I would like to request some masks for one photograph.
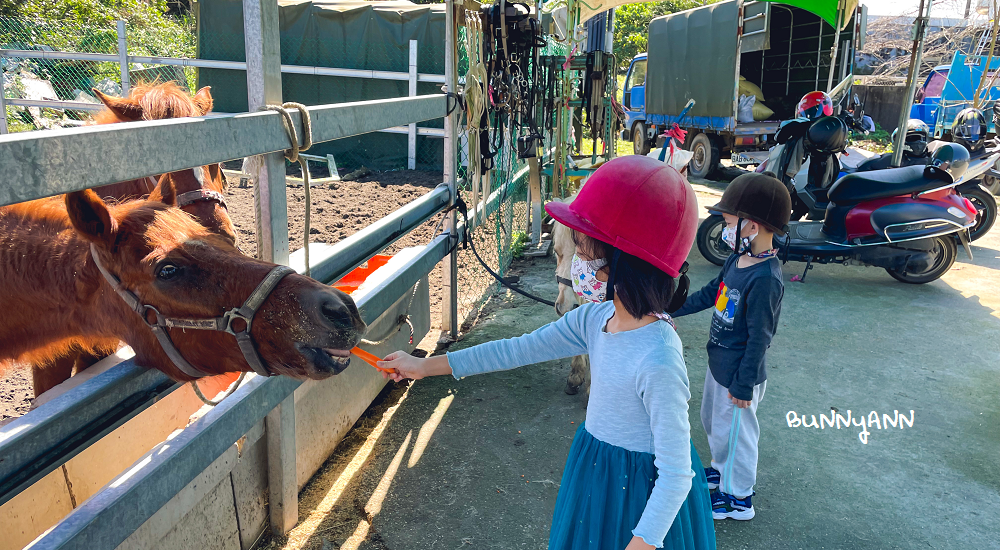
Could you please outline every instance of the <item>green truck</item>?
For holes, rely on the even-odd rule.
[[[862,6],[834,9],[831,17],[830,3],[819,0],[799,0],[800,7],[787,3],[729,0],[652,19],[648,33],[648,51],[633,58],[622,93],[627,121],[622,138],[632,140],[635,154],[644,154],[663,141],[661,134],[675,122],[688,131],[685,147],[695,153],[688,170],[693,177],[710,177],[726,154],[739,165],[757,164],[759,155],[771,146],[780,121],[792,118],[799,98],[810,91],[827,89],[835,36],[839,36],[834,67],[834,100],[845,97],[852,79],[856,49],[861,47],[865,31],[866,9]],[[759,105],[753,121],[741,121],[738,112],[740,95],[754,95]],[[697,102],[683,121],[677,118],[690,98]],[[829,20],[846,21],[838,35]]]

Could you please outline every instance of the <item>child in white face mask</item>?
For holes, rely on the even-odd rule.
[[[642,155],[611,160],[596,171],[571,205],[553,202],[546,207],[553,218],[573,229],[577,250],[571,271],[574,290],[591,301],[552,323],[521,337],[491,342],[438,357],[418,359],[397,351],[378,365],[394,370],[393,380],[448,374],[457,378],[583,354],[590,355],[592,382],[586,422],[577,432],[563,474],[550,531],[549,549],[635,550],[664,547],[680,550],[716,548],[707,482],[691,441],[687,402],[691,396],[680,341],[666,311],[683,303],[687,288],[685,260],[693,242],[697,224],[697,204],[693,190],[676,170]]]
[[[768,173],[740,175],[730,183],[720,202],[711,209],[722,213],[727,224],[721,237],[736,253],[726,261],[718,276],[697,292],[692,294],[675,314],[679,317],[715,306],[707,348],[709,367],[706,376],[701,408],[702,422],[708,437],[712,455],[711,465],[705,471],[710,487],[717,489],[712,496],[714,519],[750,520],[755,516],[752,500],[756,478],[759,432],[756,410],[765,390],[767,377],[765,355],[777,326],[783,292],[781,269],[772,243],[774,234],[783,232],[790,219],[791,199],[783,183]]]

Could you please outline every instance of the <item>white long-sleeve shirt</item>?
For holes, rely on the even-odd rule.
[[[691,488],[693,476],[690,451],[690,427],[688,417],[689,383],[680,340],[669,323],[658,321],[634,330],[609,334],[605,329],[614,312],[613,302],[586,304],[568,313],[558,320],[520,337],[490,342],[447,354],[455,377],[512,369],[520,366],[589,353],[592,381],[585,428],[598,440],[629,450],[654,454],[658,476],[643,513],[632,534],[659,548]]]

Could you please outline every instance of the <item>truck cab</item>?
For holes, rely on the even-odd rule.
[[[645,108],[645,84],[647,55],[644,51],[633,58],[627,73],[623,89],[623,106],[626,116],[626,124],[621,136],[623,140],[632,140],[636,154],[644,154],[649,151],[648,140],[645,139],[646,128],[645,123],[646,117]]]
[[[964,109],[973,106],[973,99],[981,81],[986,85],[979,92],[981,100],[980,109],[989,113],[996,101],[1000,99],[1000,81],[994,76],[1000,69],[1000,56],[968,55],[956,51],[950,65],[943,65],[935,67],[918,90],[911,108],[910,117],[920,119],[930,126],[934,138],[939,139],[951,133],[951,128],[956,115]],[[988,132],[994,132],[993,116],[987,116]]]

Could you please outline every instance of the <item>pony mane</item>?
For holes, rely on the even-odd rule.
[[[173,81],[138,84],[131,88],[127,99],[131,104],[141,107],[143,115],[143,120],[158,120],[174,118],[202,116],[201,112],[190,95]],[[123,121],[115,113],[107,108],[94,115],[94,122],[98,124],[109,124]]]

